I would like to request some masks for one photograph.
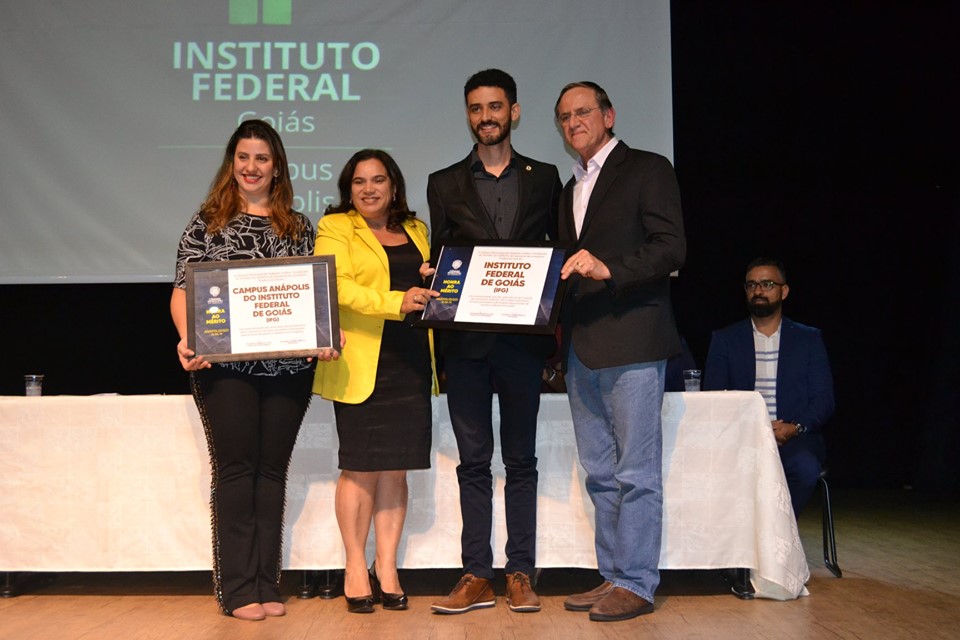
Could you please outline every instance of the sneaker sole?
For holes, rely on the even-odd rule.
[[[490,600],[492,601],[474,603],[466,607],[457,609],[433,605],[431,606],[431,610],[436,613],[443,614],[461,614],[476,609],[495,607],[495,600]]]

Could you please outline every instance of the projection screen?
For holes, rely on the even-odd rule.
[[[407,180],[410,206],[428,221],[425,192],[427,174],[464,158],[474,142],[466,123],[462,87],[476,70],[498,66],[515,76],[522,113],[513,133],[513,147],[526,155],[557,164],[563,181],[570,177],[573,161],[553,120],[553,107],[561,87],[572,80],[594,80],[608,90],[617,112],[616,135],[631,145],[672,157],[669,3],[665,0],[483,0],[357,0],[308,2],[304,0],[30,0],[0,0],[0,129],[4,152],[0,156],[0,283],[158,282],[172,280],[177,242],[190,216],[203,200],[231,132],[241,120],[257,117],[270,121],[282,135],[290,159],[297,207],[315,222],[336,195],[336,178],[346,159],[357,149],[376,146],[394,154]]]

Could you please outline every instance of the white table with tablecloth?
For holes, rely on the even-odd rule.
[[[201,423],[192,398],[184,395],[0,397],[0,571],[153,571],[210,569],[209,457]],[[666,393],[663,407],[664,467],[663,569],[749,568],[756,595],[786,600],[804,594],[808,570],[765,406],[756,392]],[[593,509],[583,485],[584,473],[578,462],[568,402],[564,394],[543,394],[538,432],[539,481],[537,567],[597,567],[593,544]],[[344,556],[334,513],[334,491],[337,474],[337,439],[331,403],[315,397],[302,426],[290,466],[284,532],[284,567],[290,569],[342,569]],[[398,561],[402,568],[451,568],[460,566],[460,525],[456,471],[458,456],[444,396],[434,399],[434,442],[431,470],[409,472],[410,504]],[[495,524],[493,538],[496,566],[504,566],[503,468],[495,451]]]

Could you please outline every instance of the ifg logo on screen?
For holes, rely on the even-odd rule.
[[[229,24],[234,25],[254,25],[258,24],[271,25],[290,25],[292,21],[292,0],[229,0]]]

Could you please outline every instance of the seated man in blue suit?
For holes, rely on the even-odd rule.
[[[825,458],[825,449],[820,430],[834,411],[833,381],[829,362],[820,331],[783,317],[781,306],[789,293],[783,264],[777,260],[758,258],[748,265],[744,288],[751,317],[713,333],[705,368],[703,390],[756,390],[765,398],[791,496],[794,512],[797,517],[812,495]]]

